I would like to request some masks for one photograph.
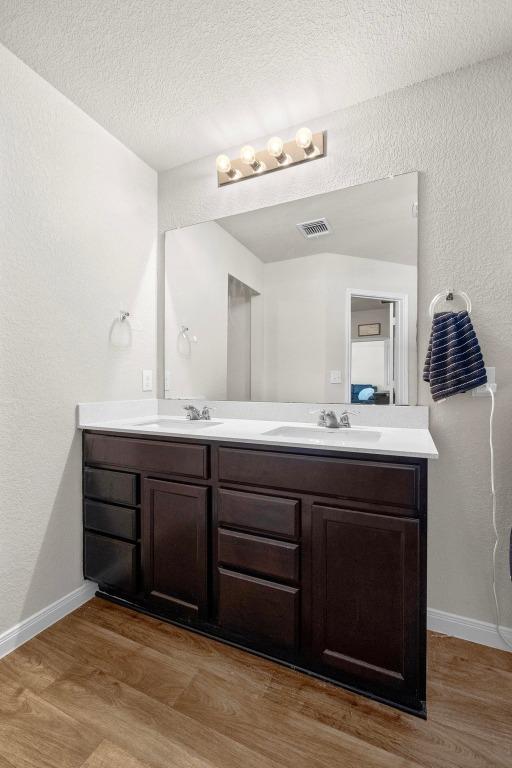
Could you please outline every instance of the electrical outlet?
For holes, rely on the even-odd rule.
[[[341,384],[342,382],[342,374],[341,370],[330,370],[330,384]]]
[[[496,371],[495,367],[486,367],[487,378],[488,382],[484,385],[472,390],[472,395],[475,397],[490,396],[488,385],[490,385],[494,394],[497,390],[496,377]]]
[[[152,391],[153,387],[153,373],[151,369],[142,369],[142,391],[147,392]]]

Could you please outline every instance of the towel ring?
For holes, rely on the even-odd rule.
[[[434,310],[437,303],[443,298],[448,301],[453,299],[454,296],[459,296],[465,301],[468,314],[471,314],[472,307],[471,302],[469,296],[466,292],[462,291],[455,291],[452,289],[446,289],[435,296],[431,302],[429,308],[429,313],[431,320],[434,315]]]

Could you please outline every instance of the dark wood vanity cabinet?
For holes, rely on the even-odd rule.
[[[84,569],[86,577],[98,582],[101,595],[259,653],[415,713],[425,714],[426,600],[426,460],[312,450],[226,444],[188,439],[128,437],[89,431],[84,432]]]

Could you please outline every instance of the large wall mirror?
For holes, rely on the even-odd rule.
[[[166,232],[165,247],[165,395],[171,398],[218,400],[415,405],[417,392],[416,322],[417,318],[417,173],[410,173]]]

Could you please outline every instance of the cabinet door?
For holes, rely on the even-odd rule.
[[[158,480],[145,480],[142,522],[142,549],[145,593],[155,601],[173,608],[176,613],[185,616],[205,616],[207,609],[207,545],[208,523],[207,488]]]
[[[326,674],[353,685],[391,692],[390,698],[415,699],[420,685],[420,652],[419,536],[419,520],[340,509],[316,504],[312,508],[312,619],[312,647],[315,666],[322,668]]]

